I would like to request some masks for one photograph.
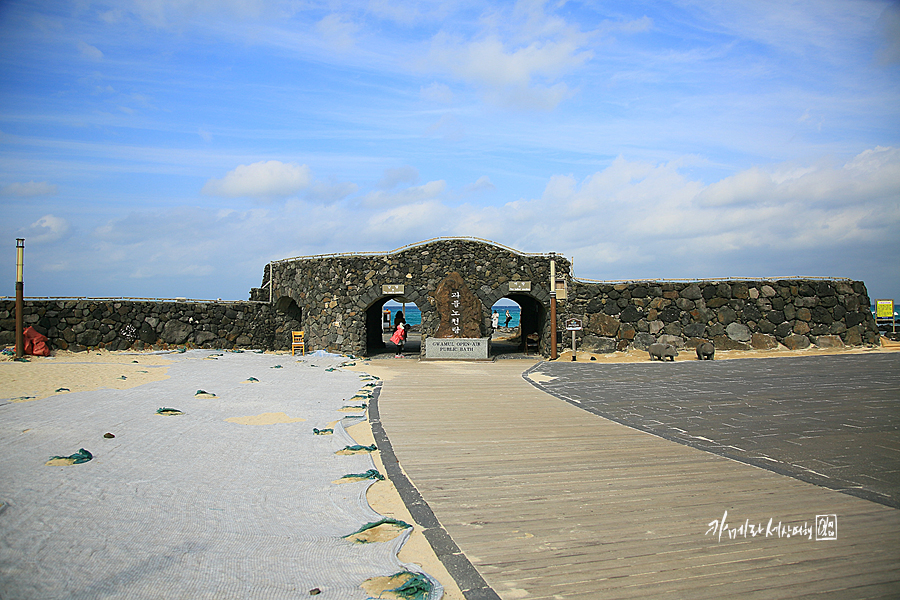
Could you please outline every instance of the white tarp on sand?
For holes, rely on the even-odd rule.
[[[217,598],[269,599],[306,597],[317,587],[325,598],[368,598],[359,585],[366,579],[418,568],[399,563],[396,554],[408,533],[388,542],[355,544],[342,537],[381,517],[368,506],[364,495],[372,480],[335,484],[343,475],[365,472],[375,466],[369,454],[335,455],[338,450],[355,443],[337,423],[333,435],[312,435],[313,428],[324,429],[336,420],[363,413],[339,409],[362,402],[350,399],[366,385],[357,373],[334,369],[342,360],[332,357],[303,358],[249,353],[194,351],[171,355],[170,378],[127,390],[103,390],[58,395],[26,403],[0,403],[0,560],[0,589],[3,597],[22,599],[89,598]],[[69,466],[45,466],[51,455],[71,455],[83,447],[93,454],[93,461]],[[180,409],[182,415],[166,416],[155,414],[160,407]],[[197,396],[198,389],[216,396]]]

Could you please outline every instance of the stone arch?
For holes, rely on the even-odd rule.
[[[538,344],[541,349],[548,345],[550,325],[549,319],[550,299],[549,293],[543,287],[532,284],[532,291],[516,291],[510,292],[510,284],[506,282],[482,296],[486,309],[487,319],[490,320],[491,307],[498,301],[504,298],[512,300],[520,306],[520,322],[519,351],[526,352],[526,339],[530,336],[536,335],[538,339]]]
[[[364,356],[370,356],[385,351],[387,347],[384,341],[381,317],[385,303],[390,300],[403,297],[416,306],[422,314],[424,324],[426,309],[430,311],[430,305],[419,293],[407,292],[403,294],[383,294],[375,295],[374,299],[367,302],[363,309],[365,328],[364,337],[365,343]]]
[[[434,336],[441,326],[438,304],[434,294],[441,281],[451,273],[458,272],[470,291],[482,302],[481,335],[490,331],[490,308],[495,300],[509,295],[509,281],[521,281],[514,291],[531,282],[531,291],[525,294],[541,305],[550,306],[547,285],[550,260],[557,260],[557,273],[568,272],[568,262],[557,254],[525,254],[492,242],[470,238],[439,238],[406,246],[387,253],[352,253],[301,257],[279,260],[267,265],[263,287],[252,291],[253,297],[279,304],[284,311],[293,310],[290,298],[302,309],[302,322],[310,348],[359,355],[366,355],[369,343],[378,344],[374,332],[380,332],[380,310],[392,290],[399,291],[420,309],[422,316],[421,334],[425,337]]]
[[[302,311],[293,298],[289,296],[282,296],[275,302],[275,311],[281,314],[284,314],[286,318],[295,320],[302,323]]]
[[[275,331],[275,338],[273,342],[275,349],[281,349],[290,348],[291,340],[291,332],[297,330],[303,330],[303,311],[292,297],[288,296],[282,296],[276,301],[274,306],[277,320]]]

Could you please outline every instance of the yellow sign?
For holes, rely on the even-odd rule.
[[[893,318],[894,314],[894,309],[893,300],[876,300],[876,318]]]

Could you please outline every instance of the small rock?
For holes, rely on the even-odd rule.
[[[762,350],[773,349],[778,347],[777,339],[773,336],[762,333],[753,333],[751,337],[751,347],[755,349]]]
[[[815,342],[815,345],[821,348],[840,348],[844,346],[840,336],[834,335],[821,335],[823,336],[818,336]]]
[[[807,348],[810,346],[810,340],[804,335],[794,334],[784,338],[783,343],[786,347],[792,350],[799,350]]]
[[[726,330],[728,337],[735,341],[742,342],[747,342],[751,341],[752,335],[750,329],[745,325],[737,322],[733,322],[727,325]]]
[[[711,342],[705,341],[696,347],[696,353],[699,360],[714,360],[715,347]]]
[[[667,358],[673,362],[678,353],[674,345],[670,344],[655,343],[649,346],[648,352],[651,360],[657,359],[663,361]]]

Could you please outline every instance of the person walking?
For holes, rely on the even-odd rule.
[[[505,313],[505,323],[504,327],[508,328],[512,317],[508,309],[507,309]]]
[[[398,346],[398,350],[396,356],[398,358],[402,358],[403,349],[407,338],[406,326],[404,322],[400,321],[397,325],[396,329],[390,339],[391,342]]]

